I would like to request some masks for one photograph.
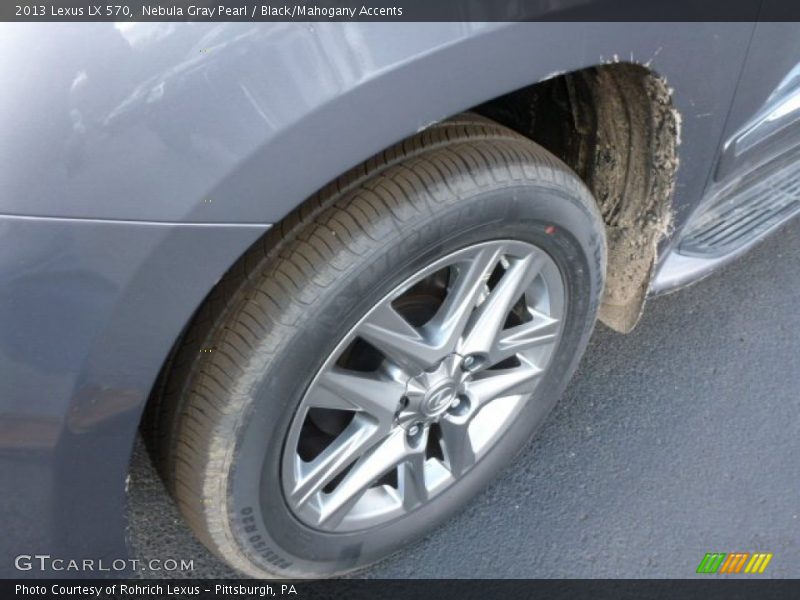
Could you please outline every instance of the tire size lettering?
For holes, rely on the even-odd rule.
[[[258,529],[256,518],[252,507],[243,507],[240,512],[241,515],[240,522],[243,529],[246,534],[253,534],[248,536],[247,540],[251,546],[258,554],[262,558],[272,565],[285,569],[292,565],[292,562],[285,560],[277,554],[269,547],[260,534],[257,533]]]

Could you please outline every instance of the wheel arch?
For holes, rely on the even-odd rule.
[[[673,103],[671,91],[662,77],[647,67],[631,63],[615,63],[595,66],[571,72],[502,96],[478,107],[478,111],[529,137],[552,152],[570,166],[592,191],[606,225],[608,260],[604,298],[599,318],[615,330],[626,333],[632,330],[642,313],[660,242],[667,234],[672,222],[672,198],[678,166],[678,147],[680,140],[680,116]]]
[[[357,156],[361,159],[336,173],[298,203],[283,203],[269,208],[278,223],[291,211],[341,175],[402,140],[434,123],[467,110],[473,110],[523,134],[552,152],[573,169],[592,191],[606,223],[609,255],[606,290],[599,318],[615,330],[626,333],[633,329],[641,316],[658,257],[658,248],[670,232],[673,221],[673,194],[679,162],[680,116],[665,78],[647,66],[625,62],[597,64],[564,72],[552,72],[528,84],[488,99],[482,94],[478,103],[458,109],[432,121],[427,121],[429,112],[421,111],[422,116],[409,116],[412,131],[381,146],[373,154]],[[248,160],[247,167],[255,169],[270,159],[257,153]],[[306,144],[307,137],[299,135],[286,142]],[[234,178],[235,182],[251,181],[251,177],[241,173]],[[340,114],[360,118],[358,111],[344,110]],[[275,180],[272,185],[295,185],[293,181]],[[282,145],[272,143],[265,152]],[[310,115],[311,119],[326,119],[320,115]],[[351,131],[360,130],[354,122]],[[365,143],[362,148],[371,148],[372,144]]]
[[[736,54],[716,49],[690,68],[665,51],[665,28],[654,23],[623,40],[616,39],[612,30],[591,24],[516,24],[490,27],[444,41],[446,35],[424,49],[410,45],[406,57],[382,69],[371,71],[297,114],[216,183],[206,196],[222,200],[214,205],[193,206],[187,216],[194,221],[204,215],[247,222],[279,222],[317,190],[375,154],[437,121],[473,108],[530,137],[564,160],[582,177],[597,198],[608,225],[609,251],[609,285],[600,319],[618,331],[629,332],[640,318],[653,274],[675,231],[680,229],[709,172],[697,166],[712,164],[725,117],[718,107],[729,104],[735,84],[735,70],[714,73],[721,87],[701,97],[691,87],[707,66],[701,63],[717,52]],[[516,115],[504,114],[501,98],[541,108],[541,90],[555,90],[565,85],[574,107],[559,115],[564,141]],[[678,176],[681,114],[699,112],[704,120],[695,122],[685,141],[694,167]],[[585,35],[584,45],[576,47],[566,34]],[[545,55],[536,51],[546,44],[553,50]],[[672,197],[676,184],[684,197]],[[315,139],[313,151],[309,151],[308,139]],[[625,132],[615,131],[621,123]]]

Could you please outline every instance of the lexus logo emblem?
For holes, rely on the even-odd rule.
[[[441,387],[430,392],[425,400],[423,408],[424,412],[431,416],[436,415],[447,409],[450,405],[454,396],[455,388],[451,382]]]

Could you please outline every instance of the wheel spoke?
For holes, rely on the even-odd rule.
[[[486,283],[495,267],[503,254],[503,246],[493,246],[480,249],[470,261],[455,267],[459,270],[442,305],[438,310],[436,314],[426,326],[427,330],[434,332],[437,340],[437,346],[447,352],[455,351],[455,347],[458,340],[463,333],[464,328],[485,288]]]
[[[386,301],[379,305],[357,329],[357,334],[374,346],[388,357],[393,362],[410,373],[417,373],[434,364],[443,356],[440,350],[429,344],[422,335],[420,331],[409,323],[392,307],[390,302]]]
[[[405,431],[398,428],[382,441],[376,445],[356,462],[347,474],[331,493],[323,498],[319,517],[319,524],[329,527],[335,527],[339,524],[372,484],[383,475],[403,461],[409,453]]]
[[[427,501],[429,496],[425,480],[425,455],[424,450],[410,455],[407,460],[399,466],[399,483],[403,501],[403,505],[406,510],[412,509],[422,504]],[[422,449],[427,440],[423,440]]]
[[[475,467],[520,413],[538,385],[557,345],[567,302],[560,268],[542,249],[521,240],[501,239],[465,247],[424,266],[384,296],[343,337],[336,348],[349,347],[344,354],[339,350],[328,356],[301,401],[288,433],[281,462],[282,491],[293,514],[307,526],[330,532],[367,531],[426,506]],[[427,457],[429,435],[437,435],[436,456]],[[318,427],[306,427],[308,418]]]
[[[482,373],[464,384],[471,403],[470,414],[474,416],[478,409],[494,399],[519,394],[528,394],[533,391],[542,371],[531,362],[521,357],[521,365],[510,369],[489,370]]]
[[[454,417],[445,417],[439,421],[442,446],[447,465],[454,477],[458,478],[476,462],[476,456],[469,435],[469,419]]]
[[[320,491],[346,467],[365,452],[368,448],[376,442],[376,426],[357,414],[349,425],[344,430],[322,453],[309,463],[302,464],[298,469],[298,477],[294,488],[291,492],[291,498],[298,506],[303,504]]]
[[[465,355],[470,354],[488,355],[494,346],[495,341],[505,322],[511,309],[534,279],[545,262],[544,255],[540,253],[531,253],[525,257],[514,261],[508,268],[483,304],[478,308],[472,321],[468,326],[468,332],[461,346],[461,353]]]
[[[532,321],[506,329],[500,332],[490,353],[489,364],[496,364],[518,353],[529,349],[556,341],[559,329],[559,321],[533,310],[534,316]]]
[[[382,378],[378,375],[358,373],[335,367],[320,374],[316,387],[308,399],[309,405],[314,407],[362,412],[368,414],[382,426],[390,424],[398,404],[405,390],[404,384],[389,378]]]

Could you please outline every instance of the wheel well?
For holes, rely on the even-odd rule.
[[[511,128],[535,141],[559,157],[579,175],[593,193],[605,222],[608,245],[608,262],[605,293],[599,315],[601,320],[614,329],[623,332],[631,331],[641,315],[657,254],[658,241],[667,233],[671,220],[671,198],[677,169],[680,119],[672,104],[671,91],[664,80],[645,67],[627,63],[613,63],[561,75],[496,98],[472,109]]]

